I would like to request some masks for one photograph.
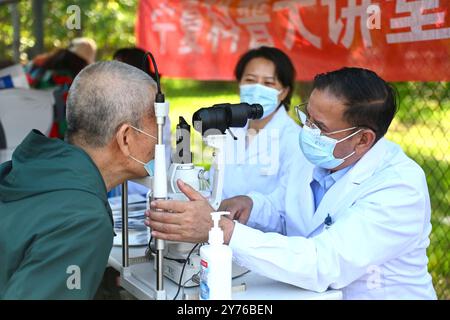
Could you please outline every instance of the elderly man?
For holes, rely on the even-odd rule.
[[[156,125],[153,107],[156,90],[155,82],[142,71],[120,62],[98,62],[87,67],[75,78],[69,93],[67,114],[68,128],[67,135],[68,143],[55,139],[49,139],[36,130],[32,131],[16,149],[11,160],[0,165],[0,299],[88,299],[94,296],[103,274],[112,245],[113,231],[111,211],[107,199],[107,191],[128,179],[146,176],[150,170],[142,164],[149,164],[153,158],[156,129]]]
[[[234,223],[231,219],[222,218],[221,225],[224,230],[224,241],[229,244],[238,263],[265,276],[315,291],[323,291],[329,288],[342,289],[345,299],[435,299],[436,295],[427,268],[427,249],[431,230],[429,194],[423,170],[396,145],[383,138],[393,118],[397,108],[394,90],[373,71],[357,68],[345,68],[319,75],[314,80],[313,90],[308,103],[296,109],[303,126],[299,138],[299,146],[307,160],[297,159],[299,166],[294,166],[285,191],[283,185],[268,196],[253,191],[247,196],[240,196],[223,201],[220,209],[230,211],[233,218],[239,221]],[[169,212],[150,211],[147,223],[153,229],[152,234],[157,238],[180,241],[207,242],[212,209],[206,200],[188,186],[179,181],[179,186],[192,202],[170,201],[155,201],[152,206]]]

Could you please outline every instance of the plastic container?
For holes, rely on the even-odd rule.
[[[200,300],[231,300],[232,286],[232,251],[230,247],[224,244],[224,236],[223,232],[219,226],[219,221],[222,215],[229,214],[229,212],[213,212],[211,213],[214,225],[209,232],[209,244],[201,247],[200,252],[201,261],[200,286],[200,292],[199,296]]]

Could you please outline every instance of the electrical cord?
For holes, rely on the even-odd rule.
[[[146,66],[146,62],[148,58],[150,73],[151,71],[151,66],[152,64],[155,71],[155,75],[157,86],[157,93],[156,97],[155,102],[164,102],[165,98],[164,99],[164,95],[161,90],[160,82],[160,78],[156,62],[155,61],[154,57],[151,52],[146,52],[143,63],[144,67]]]
[[[181,291],[182,293],[182,298],[184,295],[184,291],[186,284],[190,281],[198,285],[200,284],[200,280],[199,275],[201,271],[198,271],[197,273],[193,275],[190,279],[187,280],[183,283]]]
[[[191,250],[188,255],[188,256],[183,265],[180,277],[178,284],[178,289],[176,294],[173,299],[175,301],[179,294],[181,289],[183,276],[186,265],[188,262],[191,255],[198,246],[199,244],[197,243]]]
[[[185,285],[188,281],[192,279],[195,275],[189,279],[182,285],[181,284],[183,278],[184,272],[186,265],[189,261],[190,257],[195,250],[198,246],[198,242],[191,250],[188,255],[186,259],[178,259],[166,257],[163,258],[165,259],[178,262],[178,263],[182,263],[183,265],[178,285],[177,293],[173,299],[174,301],[178,297],[181,287]],[[151,243],[154,237],[150,236],[150,238],[146,252],[146,255],[149,255],[149,251],[151,253],[156,253],[156,252],[152,250]]]
[[[150,239],[145,253],[147,257],[148,256],[151,254],[156,254],[156,251],[152,250],[151,243],[153,239],[152,235],[151,237],[150,235]],[[185,263],[186,261],[186,259],[181,259],[165,257],[166,256],[162,257],[167,260],[175,261],[179,263]]]
[[[178,296],[181,289],[183,294],[184,294],[184,289],[186,284],[190,281],[196,283],[195,279],[193,278],[197,277],[200,273],[200,271],[195,274],[189,279],[188,279],[182,284],[181,284],[183,277],[186,264],[189,262],[190,257],[195,250],[199,245],[198,242],[191,250],[188,255],[189,256],[185,259],[176,259],[172,258],[164,257],[164,259],[175,261],[179,263],[183,263],[183,267],[182,270],[178,284],[178,287],[177,292],[173,299],[175,301]],[[149,240],[148,247],[146,251],[146,255],[148,255],[150,250],[151,253],[157,253],[151,249],[151,243],[153,238],[151,235]],[[235,279],[249,273],[251,271],[249,270],[248,270],[242,274],[239,275],[232,278],[233,279]]]
[[[150,239],[145,253],[146,255],[150,256],[151,253],[156,254],[156,251],[153,251],[151,245],[151,244],[153,237],[154,236],[150,235]]]

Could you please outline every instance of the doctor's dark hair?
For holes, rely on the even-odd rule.
[[[372,130],[376,133],[375,143],[384,136],[388,129],[397,111],[397,93],[395,88],[378,76],[375,72],[366,69],[346,67],[335,71],[317,75],[314,80],[313,89],[322,90],[327,90],[338,98],[342,100],[347,108],[344,113],[343,118],[351,125],[357,127],[368,128]]]
[[[289,110],[291,100],[294,90],[296,71],[294,66],[291,60],[284,52],[277,48],[264,46],[250,50],[243,54],[238,61],[234,71],[235,77],[238,81],[241,81],[245,68],[250,61],[255,58],[263,58],[272,62],[275,66],[275,73],[276,77],[283,86],[283,87],[288,88],[288,93],[286,97],[282,102],[284,105],[286,110]]]

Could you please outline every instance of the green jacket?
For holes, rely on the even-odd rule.
[[[11,160],[0,165],[0,299],[90,299],[94,297],[103,275],[111,248],[114,234],[112,220],[111,209],[107,200],[107,191],[101,175],[91,158],[81,149],[57,139],[50,139],[33,129],[16,149]]]

